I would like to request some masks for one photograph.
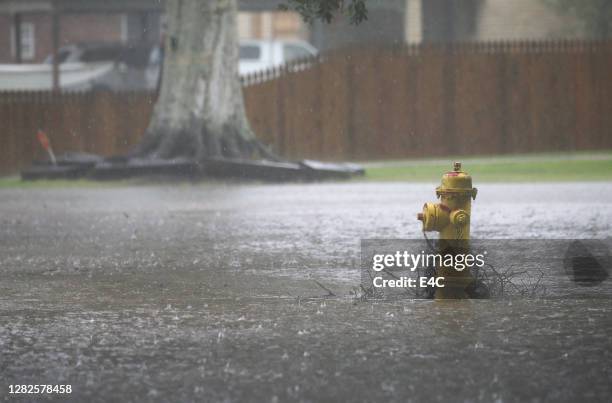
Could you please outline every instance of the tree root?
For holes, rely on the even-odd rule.
[[[244,136],[236,130],[230,130],[221,136],[202,130],[200,135],[186,131],[181,131],[173,133],[148,132],[141,143],[128,153],[127,158],[134,158],[162,160],[181,158],[193,159],[199,162],[214,158],[243,159],[251,160],[261,159],[279,162],[286,161],[252,135]]]

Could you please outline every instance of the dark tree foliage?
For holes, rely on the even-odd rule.
[[[292,10],[298,12],[306,22],[311,23],[316,20],[321,20],[329,24],[339,14],[345,15],[349,19],[352,24],[358,24],[368,19],[367,16],[366,0],[287,0],[278,7],[282,10]]]

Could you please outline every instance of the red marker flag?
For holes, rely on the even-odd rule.
[[[52,150],[48,136],[41,130],[38,130],[37,135],[38,140],[43,148],[46,150],[53,164],[53,165],[57,165],[56,160],[53,150]]]
[[[47,151],[48,151],[50,147],[50,143],[48,138],[46,134],[41,130],[40,129],[37,133],[37,136],[38,140],[43,148]]]

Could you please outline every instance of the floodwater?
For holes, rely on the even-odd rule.
[[[0,189],[0,397],[10,402],[16,396],[8,394],[10,384],[71,384],[73,394],[47,396],[52,399],[74,401],[398,401],[500,401],[609,401],[612,395],[612,302],[609,280],[570,298],[558,286],[543,297],[528,299],[519,296],[467,301],[438,301],[405,299],[360,301],[350,293],[359,283],[360,238],[421,238],[420,223],[414,217],[425,201],[434,201],[434,184],[381,183],[344,183],[271,185],[255,184],[160,185],[82,189]],[[473,238],[612,238],[612,183],[481,185],[473,210]],[[45,396],[21,395],[22,402],[44,400]],[[336,294],[330,297],[314,280]]]

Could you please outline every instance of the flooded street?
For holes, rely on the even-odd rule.
[[[350,293],[359,283],[360,239],[365,238],[422,238],[421,223],[415,219],[424,202],[435,200],[434,184],[348,182],[344,183],[272,185],[243,184],[159,185],[124,187],[0,190],[0,397],[10,402],[9,384],[71,384],[72,395],[51,395],[52,399],[75,401],[400,401],[607,401],[612,394],[612,301],[609,281],[584,290],[581,297],[567,298],[562,288],[552,288],[545,298],[527,299],[517,297],[441,302],[427,300],[359,301]],[[481,184],[473,207],[472,238],[612,238],[612,182],[545,184]],[[41,400],[40,396],[28,395],[20,399]],[[324,298],[328,294],[317,281],[336,295]]]

